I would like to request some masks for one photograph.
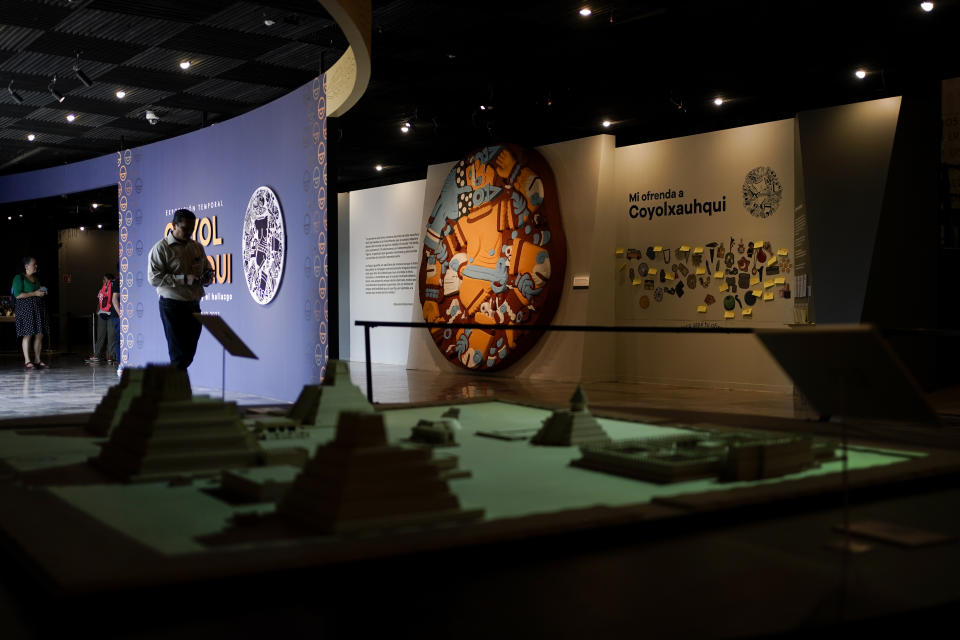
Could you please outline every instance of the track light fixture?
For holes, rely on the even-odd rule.
[[[66,97],[64,95],[58,92],[55,88],[55,84],[57,80],[56,73],[52,79],[48,86],[48,90],[53,97],[59,102],[62,103]]]
[[[73,70],[77,78],[87,87],[92,87],[94,83],[80,68],[80,52],[76,52],[76,61],[73,67]]]
[[[24,100],[13,88],[13,81],[12,79],[8,85],[8,91],[13,100],[18,104],[23,104]]]

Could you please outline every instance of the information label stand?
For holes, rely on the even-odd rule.
[[[205,327],[221,345],[223,349],[222,358],[221,398],[225,400],[225,355],[228,351],[232,356],[259,359],[252,351],[228,325],[221,316],[214,314],[193,313],[194,317]]]

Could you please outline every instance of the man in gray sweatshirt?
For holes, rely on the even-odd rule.
[[[179,209],[173,213],[173,232],[156,243],[150,252],[148,262],[148,282],[158,290],[160,315],[166,337],[171,364],[185,371],[194,359],[202,326],[192,314],[200,312],[199,302],[204,295],[204,285],[209,284],[213,273],[202,246],[191,238],[196,224],[195,213],[186,209]]]

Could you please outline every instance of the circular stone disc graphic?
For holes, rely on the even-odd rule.
[[[269,187],[261,186],[254,191],[248,203],[243,223],[242,242],[242,254],[244,274],[247,287],[253,299],[261,305],[268,304],[275,296],[280,286],[283,274],[285,253],[285,238],[283,216],[279,201],[275,193]]]
[[[782,198],[783,187],[776,173],[772,168],[765,166],[753,168],[746,176],[742,187],[744,207],[751,215],[762,219],[768,217],[777,210]]]
[[[447,177],[426,227],[419,277],[421,311],[426,322],[446,323],[450,328],[429,330],[438,348],[448,360],[466,369],[490,371],[505,368],[534,346],[541,332],[503,329],[459,329],[457,324],[468,323],[515,325],[549,324],[557,308],[564,283],[566,248],[554,176],[546,160],[535,151],[508,144],[483,148],[458,162]]]

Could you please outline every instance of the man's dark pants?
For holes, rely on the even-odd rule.
[[[168,350],[171,364],[182,370],[186,370],[193,360],[195,355],[202,326],[192,315],[200,312],[199,302],[193,301],[183,301],[159,297],[159,304],[160,314],[168,346]]]

